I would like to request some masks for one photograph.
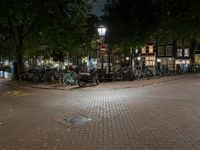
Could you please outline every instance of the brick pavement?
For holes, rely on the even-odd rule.
[[[95,87],[90,87],[82,89],[77,88],[70,90],[42,90],[4,85],[0,84],[0,123],[0,150],[93,150],[184,150],[200,150],[200,97],[199,93],[200,85],[200,75],[187,75],[178,77],[169,77],[156,80],[147,80],[139,82],[108,83]],[[90,117],[95,120],[85,125],[76,126],[57,121],[76,115],[81,115]],[[7,96],[6,93],[13,90],[22,90],[25,94],[21,96]]]

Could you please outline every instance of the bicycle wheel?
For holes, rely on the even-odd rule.
[[[96,79],[96,84],[99,85],[99,81],[100,80]]]
[[[59,84],[64,84],[63,79],[64,76],[60,76],[59,79]]]
[[[79,88],[80,87],[85,87],[86,83],[82,81],[78,81]]]
[[[66,74],[63,78],[63,83],[67,85],[70,85],[71,83],[71,78],[70,74]]]

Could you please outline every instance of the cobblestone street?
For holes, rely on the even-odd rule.
[[[75,87],[63,90],[41,89],[4,84],[0,82],[0,150],[200,150],[200,74],[190,74],[188,75],[174,76],[161,78],[157,79],[127,82],[109,83],[104,83],[97,86],[82,88]],[[84,124],[75,125],[69,122],[70,118],[75,116],[83,116],[92,119]]]

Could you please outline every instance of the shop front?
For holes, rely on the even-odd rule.
[[[196,54],[195,57],[195,63],[196,65],[200,65],[200,54]]]
[[[195,68],[196,72],[200,72],[200,54],[195,54]]]
[[[175,62],[175,67],[177,68],[175,68],[177,71],[186,72],[191,68],[191,59],[176,59]]]
[[[147,67],[152,71],[155,73],[156,65],[156,57],[153,55],[149,56],[145,56],[144,58],[146,59],[144,59],[145,65],[145,67]]]
[[[157,58],[157,67],[161,69],[162,70],[166,69],[169,70],[174,70],[174,57],[159,57],[161,58]]]

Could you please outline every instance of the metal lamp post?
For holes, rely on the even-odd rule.
[[[101,44],[103,43],[104,38],[106,34],[107,29],[104,25],[100,25],[97,30],[100,37],[100,44],[99,49],[101,60],[101,80],[103,80],[104,76],[104,69],[103,71],[104,67],[103,65],[104,63],[104,55],[101,48]]]

